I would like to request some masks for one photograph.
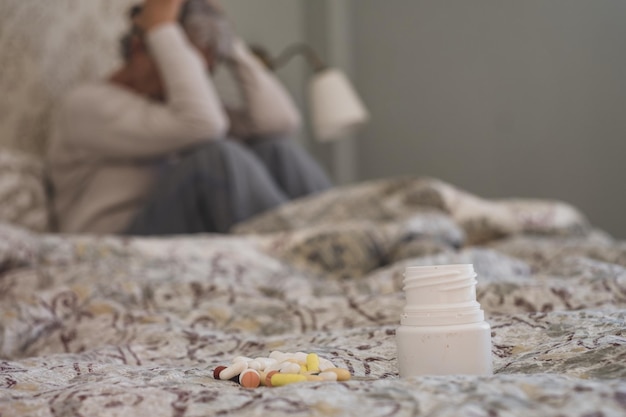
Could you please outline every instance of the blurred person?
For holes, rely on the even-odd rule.
[[[220,8],[207,0],[145,0],[144,5],[132,8],[132,29],[121,41],[124,65],[106,80],[81,86],[70,92],[62,102],[58,112],[48,153],[48,162],[53,189],[54,208],[58,231],[66,233],[157,235],[210,232],[226,233],[232,225],[290,200],[327,189],[332,185],[320,166],[302,149],[287,139],[300,127],[300,115],[284,87],[252,54],[242,41],[232,35],[229,24]],[[229,68],[238,82],[244,103],[242,108],[224,108],[209,75],[220,63]]]

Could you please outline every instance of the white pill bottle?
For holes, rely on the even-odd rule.
[[[484,313],[476,299],[476,274],[472,264],[452,265],[409,267],[405,271],[404,287],[406,303],[401,319],[401,324],[396,333],[399,373],[402,378],[423,375],[491,375],[493,371],[491,347],[491,330],[489,325],[484,319]]]

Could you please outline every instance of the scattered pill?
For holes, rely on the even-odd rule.
[[[228,380],[242,373],[248,367],[246,362],[240,361],[241,362],[236,362],[232,364],[225,369],[220,372],[219,376],[221,380]]]
[[[265,379],[265,385],[269,387],[271,387],[273,386],[271,380],[272,376],[278,373],[278,371],[271,371],[267,373]]]
[[[338,377],[336,376],[338,375],[333,372],[323,372],[317,375],[325,381],[337,381]]]
[[[319,359],[318,355],[314,353],[311,353],[306,356],[306,366],[308,371],[319,371]]]
[[[296,352],[294,355],[294,359],[296,359],[296,361],[302,364],[306,363],[308,354],[304,352]]]
[[[289,374],[296,374],[300,373],[300,367],[301,366],[296,363],[288,362],[284,362],[280,368],[280,373]]]
[[[286,354],[280,351],[272,351],[269,356],[269,358],[279,361],[279,362],[282,361],[285,355]]]
[[[278,362],[274,359],[270,358],[264,358],[258,357],[260,358],[255,358],[255,361],[259,363],[261,366],[261,370],[265,370],[271,366],[277,363]]]
[[[226,369],[226,366],[220,366],[216,367],[213,373],[214,380],[215,379],[220,379],[219,376],[222,370]]]
[[[260,384],[261,380],[259,372],[254,369],[247,369],[239,375],[239,384],[246,388],[257,388]]]
[[[298,374],[275,373],[271,377],[271,382],[272,386],[278,386],[276,387],[284,386],[289,384],[303,382],[307,380],[306,376]]]
[[[348,369],[338,368],[329,360],[321,357],[314,353],[297,352],[293,353],[277,351],[272,351],[269,357],[260,357],[252,358],[244,356],[238,356],[234,358],[229,366],[217,366],[213,371],[213,378],[223,380],[230,380],[238,383],[245,388],[255,388],[261,385],[270,387],[287,385],[293,383],[308,381],[312,382],[329,381],[346,381],[350,379],[351,375]]]
[[[267,372],[274,371],[279,371],[283,365],[283,362],[277,362],[265,368],[266,373]]]
[[[351,376],[350,372],[346,369],[340,368],[331,368],[324,371],[327,372],[331,372],[336,374],[337,376],[337,380],[340,381],[345,381],[350,380]]]

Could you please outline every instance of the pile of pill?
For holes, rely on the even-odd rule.
[[[234,381],[247,388],[255,388],[261,386],[275,387],[287,385],[293,383],[312,381],[348,381],[351,376],[347,369],[338,368],[331,362],[313,353],[298,352],[294,353],[286,353],[278,351],[272,351],[268,357],[262,357],[252,358],[240,356],[233,359],[230,365],[216,367],[213,373],[214,379]]]

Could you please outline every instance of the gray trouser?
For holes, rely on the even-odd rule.
[[[184,153],[178,162],[166,168],[160,179],[150,200],[131,223],[125,234],[132,235],[162,235],[215,232],[224,234],[236,223],[275,207],[289,200],[327,189],[331,186],[329,179],[317,163],[301,148],[286,139],[258,139],[246,147],[232,140],[212,141]]]

